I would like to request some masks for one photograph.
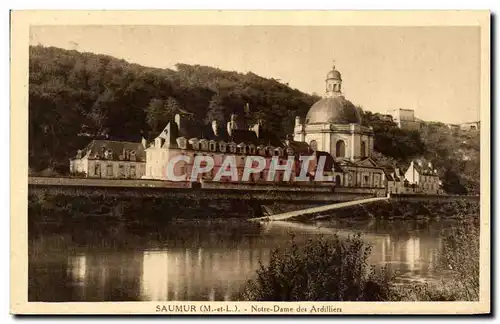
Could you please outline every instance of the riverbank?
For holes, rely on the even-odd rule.
[[[99,197],[79,196],[71,196],[60,194],[51,195],[38,192],[31,192],[28,196],[28,219],[30,226],[38,223],[69,224],[83,223],[89,225],[106,223],[126,223],[130,226],[144,226],[184,219],[188,220],[199,219],[205,220],[232,219],[242,220],[290,211],[294,211],[328,204],[325,202],[308,203],[292,202],[283,202],[263,203],[259,201],[232,199],[209,200],[192,198],[187,199],[166,199],[150,197],[137,197],[103,196]],[[390,219],[420,219],[424,220],[444,218],[454,219],[459,215],[470,215],[479,214],[479,201],[463,199],[449,200],[428,200],[404,201],[391,199],[360,205],[356,205],[320,213],[294,217],[294,221],[304,222],[337,220]]]
[[[340,209],[331,210],[326,212],[295,217],[293,221],[306,222],[336,220],[362,219],[373,218],[391,220],[400,219],[434,220],[443,218],[448,219],[457,219],[464,215],[479,215],[479,210],[480,206],[479,201],[474,201],[465,199],[461,200],[459,199],[451,201],[438,201],[432,200],[426,201],[422,200],[418,201],[404,201],[389,199],[361,205],[356,205],[347,207]]]

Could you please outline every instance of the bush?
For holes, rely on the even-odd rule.
[[[473,215],[463,216],[458,225],[452,229],[450,233],[444,239],[439,266],[440,268],[449,272],[451,278],[443,283],[446,290],[453,291],[456,300],[469,301],[479,301],[479,281],[480,265],[479,261],[480,253],[480,245],[479,218],[479,214]]]
[[[391,279],[383,268],[378,272],[368,264],[368,258],[371,252],[371,246],[366,244],[358,234],[342,241],[336,236],[331,240],[326,240],[322,238],[318,240],[308,240],[304,248],[299,248],[293,239],[290,248],[282,251],[275,249],[272,253],[268,267],[261,264],[257,272],[257,277],[247,283],[243,290],[242,296],[243,300],[260,301],[382,301],[391,299],[390,283]]]

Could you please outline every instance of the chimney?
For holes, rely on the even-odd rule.
[[[233,132],[234,129],[237,129],[236,116],[237,118],[236,114],[231,114],[230,120],[231,121],[227,123],[227,130],[229,135],[231,136]]]
[[[394,168],[396,176],[399,177],[400,177],[400,169],[398,168]]]
[[[429,161],[428,166],[431,170],[432,168],[432,163],[430,162]]]
[[[252,131],[254,131],[258,139],[259,137],[260,139],[260,127],[261,129],[260,123],[256,123],[252,128]]]
[[[142,136],[141,143],[144,149],[145,147],[146,149],[147,143],[147,142],[145,138],[143,137]]]
[[[212,130],[214,135],[216,136],[220,135],[217,133],[219,133],[218,126],[218,122],[217,120],[213,120],[211,126],[212,126]]]
[[[301,120],[300,116],[296,116],[295,119],[295,127],[296,127],[300,126],[301,122]]]
[[[177,125],[177,127],[180,131],[181,127],[181,118],[180,114],[176,113],[178,114],[175,114],[174,120]]]

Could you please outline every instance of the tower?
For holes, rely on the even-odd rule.
[[[342,82],[341,73],[335,68],[335,64],[333,64],[332,69],[327,75],[325,82],[325,97],[329,98],[334,97],[341,96],[342,94]]]

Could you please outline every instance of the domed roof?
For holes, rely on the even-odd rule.
[[[306,119],[306,124],[321,123],[347,124],[354,123],[361,124],[361,115],[359,110],[349,101],[342,96],[338,96],[336,97],[329,97],[321,99],[312,106],[307,114]]]
[[[333,67],[333,69],[329,72],[328,73],[326,77],[327,81],[329,79],[342,80],[341,75],[341,73]]]

